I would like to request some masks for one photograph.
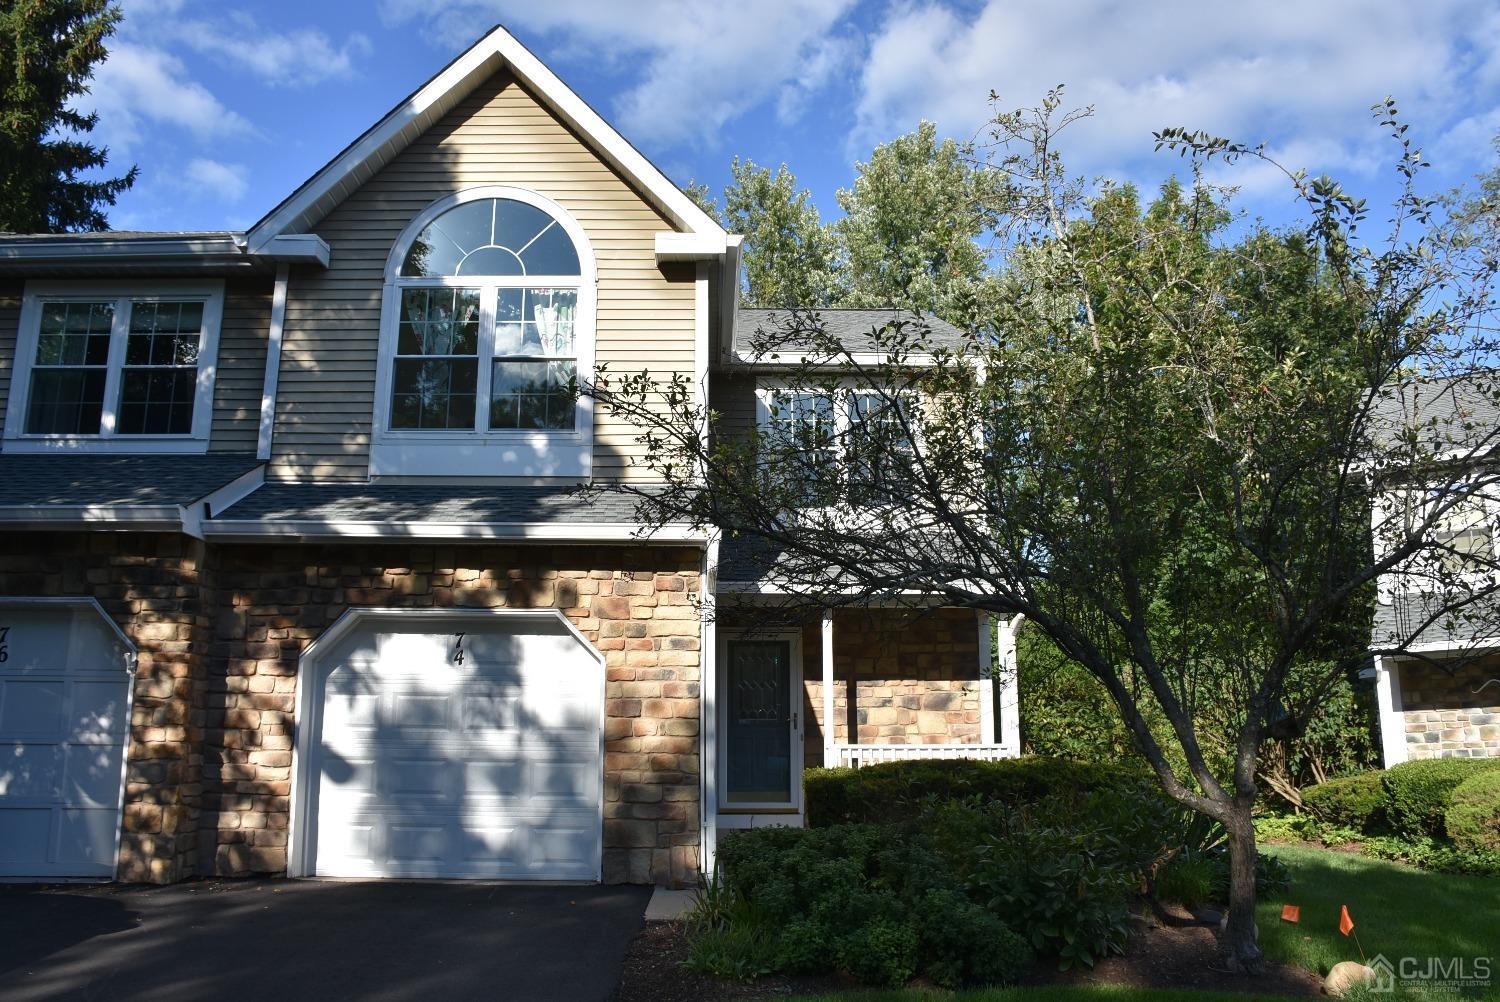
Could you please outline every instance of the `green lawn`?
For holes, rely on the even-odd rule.
[[[1325,974],[1337,961],[1361,959],[1353,939],[1342,936],[1337,930],[1340,905],[1347,905],[1356,925],[1355,932],[1367,956],[1466,958],[1489,957],[1494,968],[1489,989],[1470,989],[1460,997],[1500,999],[1500,879],[1441,874],[1353,854],[1289,846],[1269,846],[1264,850],[1285,862],[1293,875],[1290,891],[1262,902],[1259,918],[1262,946],[1268,957]],[[1287,902],[1301,906],[1299,924],[1281,922],[1281,907]],[[1455,998],[1451,991],[1408,992],[1407,997]]]

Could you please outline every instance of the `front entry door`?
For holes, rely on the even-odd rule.
[[[729,639],[726,653],[724,734],[726,750],[724,804],[731,808],[795,807],[799,799],[801,754],[799,745],[800,687],[794,686],[795,668],[793,638]]]

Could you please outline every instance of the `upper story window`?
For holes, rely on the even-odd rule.
[[[551,201],[524,189],[493,186],[466,191],[435,204],[415,219],[393,249],[390,260],[382,333],[376,440],[372,448],[372,474],[577,476],[588,475],[592,409],[576,388],[593,373],[594,266],[588,243],[579,225]],[[474,451],[483,444],[504,449]]]
[[[796,459],[785,466],[785,471],[808,486],[806,505],[823,507],[836,497],[841,478],[847,481],[846,497],[852,504],[871,505],[891,498],[893,492],[903,491],[915,451],[909,434],[912,399],[907,393],[888,393],[856,388],[826,389],[768,386],[758,391],[762,428],[782,447],[791,450]],[[785,462],[789,457],[785,452],[777,458]]]
[[[223,301],[222,282],[195,282],[170,284],[32,282],[27,285],[21,312],[16,362],[5,421],[6,452],[59,450],[124,452],[205,451],[210,430],[215,359]]]

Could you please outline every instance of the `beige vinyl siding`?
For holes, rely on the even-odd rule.
[[[19,318],[24,282],[20,280],[0,280],[0,434],[3,434],[6,409],[9,401],[11,381],[13,377]]]
[[[214,391],[212,428],[209,448],[211,452],[255,452],[257,445],[273,286],[271,279],[233,280],[226,282],[223,320],[220,333]]]
[[[598,266],[596,361],[616,372],[648,369],[664,378],[677,371],[692,373],[694,344],[694,265],[657,266],[654,256],[654,234],[674,228],[649,203],[504,71],[490,79],[311,229],[331,245],[331,264],[327,270],[297,269],[289,288],[271,475],[283,479],[363,479],[367,474],[384,271],[391,248],[408,221],[434,201],[465,188],[488,184],[510,184],[532,189],[558,202],[578,220],[590,239]],[[637,431],[600,412],[595,421],[594,476],[599,479],[642,478],[644,471],[632,468]]]

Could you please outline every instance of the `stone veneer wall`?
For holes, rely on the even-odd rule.
[[[700,767],[698,751],[700,679],[699,618],[691,597],[699,587],[700,553],[686,548],[556,546],[548,547],[369,545],[227,546],[216,553],[218,596],[212,663],[206,682],[204,839],[215,848],[205,863],[225,875],[281,871],[286,866],[295,678],[301,651],[350,607],[421,608],[559,608],[606,657],[604,881],[683,884],[695,878],[698,863]]]
[[[1449,757],[1500,757],[1500,683],[1485,685],[1490,679],[1500,679],[1500,658],[1487,658],[1467,665],[1451,673],[1429,665],[1407,662],[1400,666],[1400,683],[1408,754],[1411,759]]]
[[[123,533],[0,533],[0,594],[15,596],[93,596],[139,649],[127,757],[124,818],[119,871],[120,880],[168,883],[194,874],[203,863],[199,851],[199,814],[201,805],[203,716],[201,701],[211,629],[212,582],[200,542],[175,534]]]
[[[977,618],[972,610],[943,609],[921,612],[886,609],[847,609],[834,613],[835,740],[839,743],[856,743],[897,744],[978,743],[980,739],[980,699]],[[805,766],[823,765],[823,724],[821,624],[807,624],[803,633],[804,707]]]

